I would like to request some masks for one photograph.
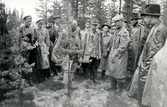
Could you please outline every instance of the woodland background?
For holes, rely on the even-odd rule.
[[[16,9],[10,10],[5,7],[5,4],[0,1],[0,57],[0,107],[10,107],[9,105],[13,104],[13,107],[20,107],[18,106],[25,107],[35,107],[35,103],[31,102],[34,98],[33,93],[29,91],[23,92],[24,89],[31,88],[27,83],[22,77],[22,72],[28,73],[32,72],[33,63],[32,65],[26,64],[25,59],[21,56],[21,52],[25,50],[29,44],[24,44],[21,38],[21,35],[16,32],[16,28],[22,24],[22,18],[24,14],[23,10],[20,14]],[[73,17],[77,20],[80,28],[83,29],[84,27],[85,20],[94,18],[99,20],[100,24],[107,23],[111,23],[111,20],[114,15],[121,13],[125,16],[125,21],[129,22],[129,18],[133,12],[140,12],[142,7],[143,7],[148,3],[154,3],[160,0],[120,0],[119,2],[116,0],[107,0],[109,1],[106,5],[106,0],[70,0],[72,8]],[[66,13],[65,0],[39,0],[38,7],[35,7],[35,9],[38,14],[38,16],[44,18],[46,25],[46,20],[49,15],[60,15],[62,18],[62,23],[66,23],[66,17],[67,17]],[[162,18],[165,25],[167,25],[167,0],[163,0],[160,2],[162,9],[162,14],[163,14]],[[62,84],[61,84],[57,88],[61,88]],[[27,101],[26,104],[22,102]],[[117,5],[116,1],[119,3]]]

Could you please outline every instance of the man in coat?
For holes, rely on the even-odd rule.
[[[112,47],[109,54],[108,60],[108,64],[106,69],[106,73],[105,74],[111,77],[111,86],[105,88],[106,90],[117,89],[116,92],[121,92],[123,88],[124,83],[126,79],[127,73],[127,69],[128,53],[127,49],[130,41],[129,33],[125,27],[123,21],[123,17],[122,15],[118,15],[112,18],[113,23],[115,23],[116,29],[113,38]]]
[[[36,44],[38,44],[37,50],[38,48],[38,53],[36,57],[36,62],[37,68],[41,75],[41,81],[45,81],[44,80],[49,78],[50,76],[50,68],[49,57],[49,53],[50,41],[49,34],[47,29],[42,27],[44,22],[43,23],[43,19],[40,19],[36,21],[37,29],[36,27],[37,36],[37,40]]]
[[[112,42],[111,44],[112,40],[112,36],[110,32],[109,31],[111,27],[107,24],[103,24],[102,26],[102,30],[103,44],[105,49],[105,53],[107,54],[103,54],[101,59],[100,62],[98,69],[98,73],[100,78],[103,79],[104,78],[107,65],[108,56],[111,46]]]
[[[27,43],[27,50],[23,51],[22,54],[23,57],[26,58],[27,63],[30,64],[34,63],[35,61],[35,53],[36,55],[35,48],[36,48],[35,44],[36,40],[36,35],[35,30],[32,26],[31,28],[32,18],[30,15],[27,15],[23,17],[23,23],[18,29],[18,30],[20,33],[25,43],[26,45]],[[34,66],[33,68],[33,72],[28,74],[27,74],[23,72],[23,77],[27,80],[30,85],[33,85],[36,80],[35,76],[36,70]]]
[[[149,107],[167,107],[167,82],[166,84],[167,78],[167,62],[166,64],[167,58],[167,41],[166,41],[164,46],[159,50],[159,52],[154,55],[156,56],[154,56],[151,64],[150,67],[146,81],[143,93],[142,100],[142,104]]]
[[[88,64],[88,65],[84,65],[87,67],[88,66],[88,67],[90,70],[90,76],[91,74],[90,79],[94,82],[96,83],[95,79],[96,77],[98,67],[100,63],[100,59],[101,59],[103,53],[105,53],[104,48],[103,41],[102,37],[101,32],[98,31],[96,27],[98,24],[96,20],[94,20],[90,23],[92,24],[90,29],[87,30],[85,34],[86,38],[85,47],[84,51],[83,60],[90,62],[88,61],[93,60],[89,63]]]
[[[85,24],[85,28],[84,29],[80,31],[81,37],[81,47],[84,51],[85,48],[86,38],[86,33],[89,28],[90,30],[91,24],[91,20],[87,19],[89,20],[86,20]],[[84,71],[83,72],[83,75],[86,80],[87,77],[87,72],[88,64],[86,63],[82,63],[80,70]]]
[[[153,58],[158,51],[164,46],[166,39],[167,34],[166,31],[167,31],[166,28],[160,20],[159,18],[161,14],[160,13],[160,5],[156,4],[149,4],[148,3],[141,14],[146,24],[151,26],[151,29],[147,37],[146,43],[145,44],[141,55],[139,61],[138,68],[137,68],[139,71],[138,89],[138,95],[137,93],[138,102],[140,107],[145,107],[145,106],[141,104],[142,96],[143,96],[143,92],[145,84],[150,67]]]
[[[137,13],[133,13],[131,18],[130,19],[132,27],[131,32],[131,40],[128,52],[128,68],[130,80],[133,75],[138,65],[137,66],[139,58],[141,54],[143,47],[145,43],[145,36],[148,36],[143,32],[145,32],[145,28],[142,24],[138,23],[138,20],[141,18],[139,18]],[[129,97],[131,97],[135,95],[136,91],[135,89],[131,88],[129,91]]]
[[[138,23],[138,20],[139,18],[137,13],[133,13],[131,18],[130,19],[132,27],[131,32],[131,40],[130,44],[131,50],[131,58],[129,67],[130,67],[132,75],[134,73],[137,67],[137,65],[139,58],[140,55],[142,50],[141,46],[143,45],[142,43],[142,39],[144,36],[144,26]]]
[[[51,72],[55,74],[55,75],[59,75],[56,73],[60,72],[61,68],[60,66],[56,66],[54,62],[52,61],[51,60],[51,54],[53,50],[53,48],[57,41],[58,37],[59,36],[57,31],[56,30],[55,25],[54,27],[55,21],[53,17],[54,16],[49,16],[51,17],[48,17],[47,22],[47,29],[49,33],[50,41],[50,43],[49,54],[50,52],[49,56],[50,66]]]
[[[25,57],[26,58],[28,63],[30,64],[34,62],[35,60],[34,58],[33,60],[32,54],[32,50],[36,47],[32,46],[35,44],[36,38],[35,34],[35,30],[32,26],[31,28],[32,18],[30,15],[26,15],[28,16],[23,17],[23,23],[24,21],[23,25],[21,25],[18,29],[18,30],[22,36],[22,37],[26,43],[28,43],[30,45],[28,49],[29,50],[24,51],[23,53],[23,57]]]
[[[79,62],[78,61],[80,52],[82,54],[83,52],[80,47],[80,29],[77,25],[77,24],[76,20],[72,20],[70,23],[70,26],[68,30],[68,27],[65,28],[59,37],[57,42],[53,49],[52,56],[52,61],[53,61],[58,65],[62,66],[62,70],[64,74],[63,79],[64,83],[67,85],[68,82],[72,82],[72,79],[73,81],[75,75],[74,74],[76,70],[79,66]]]
[[[57,15],[53,16],[53,17],[55,21],[55,24],[54,25],[56,29],[56,30],[60,36],[59,32],[60,33],[61,33],[63,29],[62,25],[61,24],[61,17],[58,15]]]

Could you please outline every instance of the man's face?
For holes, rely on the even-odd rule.
[[[98,30],[100,28],[100,24],[98,23],[96,27]]]
[[[147,24],[150,24],[151,20],[151,16],[144,15],[146,16],[142,16],[143,20],[145,23],[145,24],[149,25]]]
[[[29,26],[28,27],[30,26],[32,22],[32,18],[27,18],[25,21],[25,26]]]
[[[137,20],[130,20],[130,22],[132,26],[137,23]]]
[[[118,20],[114,22],[117,29],[118,28],[122,26],[122,21],[120,20]]]
[[[53,23],[49,22],[47,22],[47,28],[49,28],[53,26]]]
[[[91,25],[90,22],[86,22],[85,26],[86,28],[90,28]]]
[[[92,26],[92,30],[96,30],[97,24],[92,24],[91,28]]]
[[[41,21],[37,23],[38,28],[41,28],[42,27],[44,22],[42,21]]]
[[[60,18],[56,18],[55,21],[56,24],[59,24],[61,20]]]
[[[108,26],[104,26],[103,29],[104,32],[108,32],[109,30]]]

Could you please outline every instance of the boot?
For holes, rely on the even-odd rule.
[[[111,78],[111,85],[108,87],[103,88],[108,91],[115,90],[117,89],[117,81],[113,78]]]
[[[105,75],[105,71],[104,69],[101,73],[101,80],[104,80]]]
[[[124,84],[125,83],[119,82],[118,81],[116,93],[122,93],[123,88]]]
[[[97,79],[101,79],[102,77],[102,73],[101,72],[97,72]]]

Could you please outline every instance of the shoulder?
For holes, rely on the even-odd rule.
[[[167,30],[166,26],[162,23],[159,23],[159,24],[156,29],[158,30],[156,31],[166,31]]]
[[[107,34],[108,36],[112,36],[112,35],[109,31]]]
[[[129,31],[127,30],[125,26],[123,26],[120,31],[119,34],[124,35],[122,36],[126,35],[129,35]]]

